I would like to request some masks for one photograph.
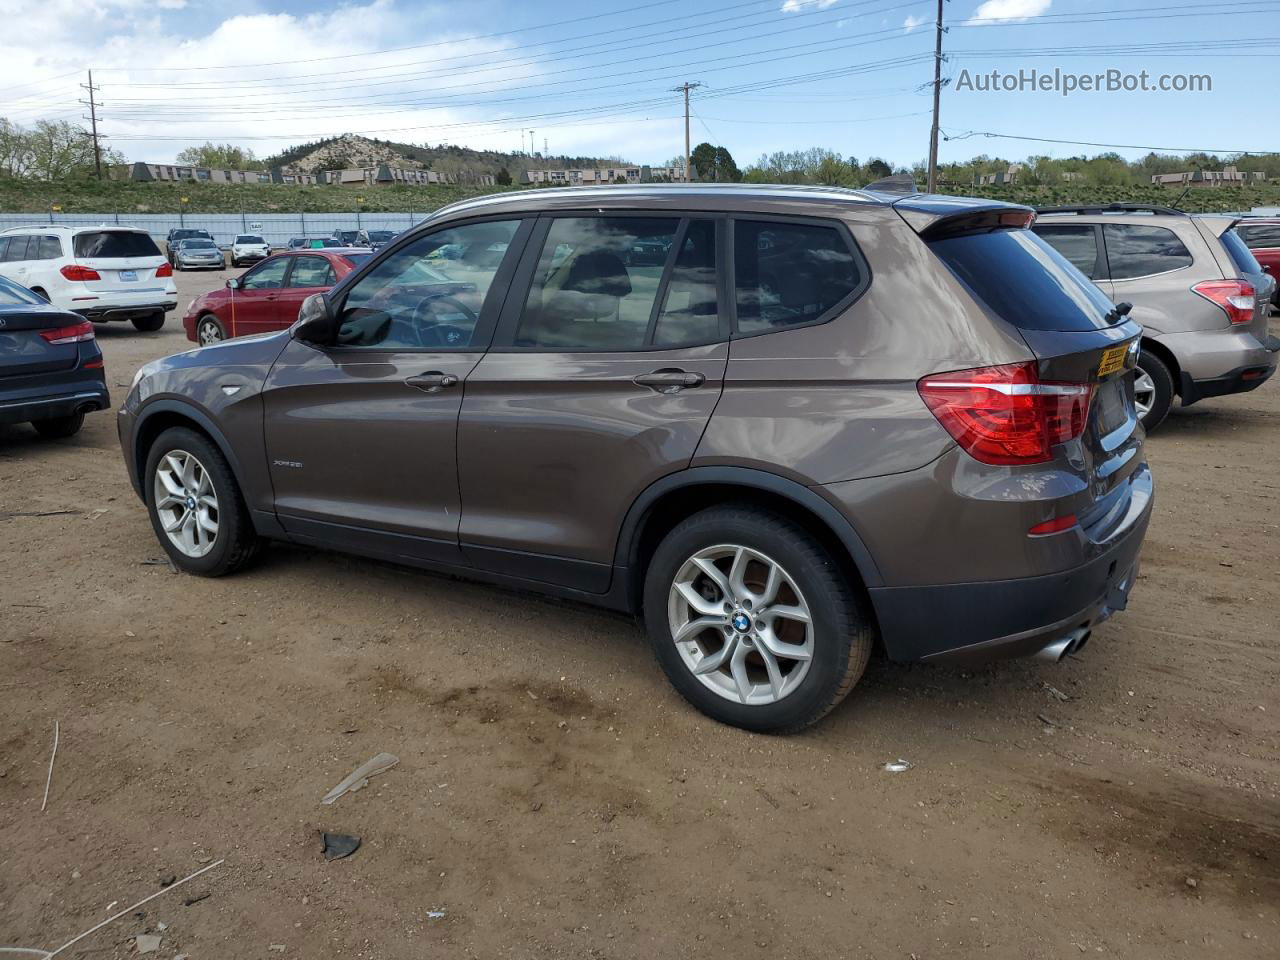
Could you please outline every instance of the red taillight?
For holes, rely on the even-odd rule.
[[[1030,464],[1051,460],[1053,447],[1082,435],[1092,394],[1092,386],[1084,383],[1040,382],[1035,361],[949,372],[922,378],[917,385],[921,397],[937,419],[963,449],[980,462],[998,465]]]
[[[83,364],[83,369],[104,369],[104,361],[102,357],[98,357]]]
[[[167,262],[159,267],[155,274],[157,278],[173,277],[173,267]]]
[[[1078,520],[1074,514],[1066,514],[1032,526],[1028,531],[1028,536],[1045,536],[1063,532],[1077,526]]]
[[[1231,324],[1246,324],[1252,321],[1256,305],[1256,292],[1254,286],[1247,281],[1236,279],[1205,281],[1192,286],[1193,291],[1224,309]]]
[[[94,340],[94,330],[92,325],[88,320],[76,324],[53,329],[39,331],[41,338],[51,344],[64,344]]]
[[[60,273],[68,280],[77,281],[100,280],[101,278],[99,273],[91,268],[76,264],[69,264],[64,266],[60,269]]]

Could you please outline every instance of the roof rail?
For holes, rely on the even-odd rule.
[[[1072,205],[1045,207],[1037,207],[1037,213],[1042,214],[1068,213],[1083,214],[1092,214],[1112,212],[1146,212],[1163,215],[1186,216],[1187,212],[1170,207],[1154,204],[1115,202],[1110,204],[1094,205]]]

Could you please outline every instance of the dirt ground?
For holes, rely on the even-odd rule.
[[[700,956],[795,958],[1272,958],[1280,957],[1280,583],[1280,383],[1175,413],[1149,444],[1159,498],[1130,609],[1097,631],[1085,653],[1060,665],[1016,661],[973,672],[875,661],[850,699],[815,730],[785,739],[751,735],[703,719],[669,689],[634,623],[586,608],[342,556],[278,545],[244,575],[212,581],[173,574],[127,481],[110,412],[94,414],[75,440],[41,442],[28,427],[0,428],[0,945],[53,949],[112,914],[221,858],[225,863],[85,939],[59,957],[131,957],[138,933],[160,933],[159,958],[672,958]],[[115,324],[98,331],[117,403],[141,362],[188,347],[175,314],[158,335]],[[319,798],[378,751],[397,753],[400,765],[329,807]],[[358,834],[364,845],[347,860],[322,859],[320,831]],[[181,303],[228,274],[180,275]],[[40,810],[56,720],[61,732],[46,812]],[[896,775],[881,768],[901,757],[914,767]]]

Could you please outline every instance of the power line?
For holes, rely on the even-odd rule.
[[[978,137],[1015,140],[1078,146],[1088,146],[1121,149],[1137,149],[1159,152],[1180,153],[1245,154],[1256,155],[1280,155],[1278,151],[1172,146],[1161,146],[1108,143],[1010,135],[984,131],[968,131],[962,134],[944,135],[945,140],[951,141],[968,139]]]

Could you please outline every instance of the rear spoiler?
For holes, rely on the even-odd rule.
[[[918,195],[893,202],[893,208],[924,239],[934,239],[951,233],[998,229],[1012,229],[1029,227],[1035,218],[1035,210],[1027,206],[983,199],[934,195]]]
[[[1244,218],[1230,214],[1199,214],[1193,218],[1203,223],[1213,232],[1215,236],[1220,238],[1228,231],[1240,223]]]

